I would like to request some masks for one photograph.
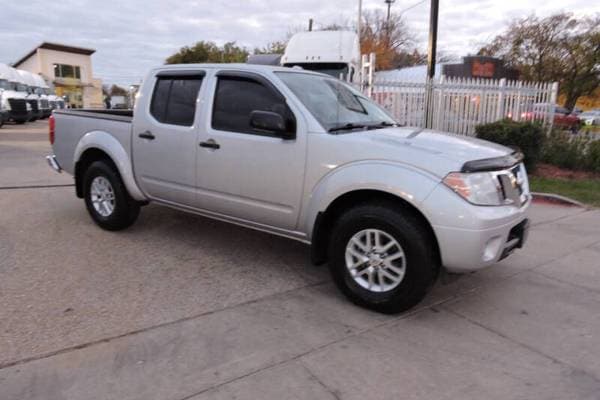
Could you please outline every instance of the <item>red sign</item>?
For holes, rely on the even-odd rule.
[[[472,64],[472,76],[475,77],[491,78],[494,76],[495,68],[495,64],[491,62],[482,62],[474,60]]]

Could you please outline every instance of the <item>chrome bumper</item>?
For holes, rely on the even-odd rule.
[[[56,159],[56,156],[54,155],[49,155],[45,157],[47,161],[49,166],[54,170],[59,173],[63,172],[62,171],[62,169]]]

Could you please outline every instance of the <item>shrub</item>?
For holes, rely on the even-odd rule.
[[[588,170],[600,173],[600,140],[596,140],[589,143],[587,149],[586,159],[585,166]]]
[[[533,171],[540,158],[545,136],[542,126],[536,123],[526,122],[518,122],[507,119],[499,121],[476,126],[476,136],[481,139],[487,140],[510,147],[519,149],[525,155],[524,162],[528,170]]]
[[[553,130],[545,142],[541,158],[543,162],[567,169],[586,169],[587,159],[586,149],[588,146],[589,140],[585,138],[572,136],[572,134],[561,131]]]

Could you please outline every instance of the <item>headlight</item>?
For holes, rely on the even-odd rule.
[[[31,105],[27,102],[26,103],[26,107],[27,111],[31,111],[32,109]]]
[[[2,108],[8,111],[12,110],[11,109],[9,101],[5,98],[6,99],[2,99],[1,107],[0,108]]]
[[[505,204],[501,186],[499,181],[495,175],[489,172],[471,173],[463,173],[453,172],[444,177],[443,183],[470,203],[478,205],[501,205]]]

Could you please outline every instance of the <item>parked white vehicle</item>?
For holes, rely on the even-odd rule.
[[[591,111],[586,111],[578,115],[578,117],[583,124],[588,126],[599,125],[600,125],[600,110],[589,110]]]
[[[2,110],[8,114],[7,120],[11,120],[17,123],[24,123],[28,121],[32,118],[32,110],[31,106],[27,101],[27,86],[23,84],[19,75],[15,69],[5,64],[0,63],[0,85],[3,89],[2,98]]]
[[[42,113],[40,97],[35,91],[35,85],[37,84],[31,73],[27,71],[21,70],[16,69],[20,82],[24,86],[27,93],[26,99],[28,103],[31,107],[32,115],[29,121],[34,121],[42,118]]]
[[[351,82],[358,82],[360,68],[361,56],[358,35],[352,31],[343,31],[310,31],[297,33],[290,38],[280,62],[282,66],[291,67],[298,66],[304,69],[324,73]]]
[[[42,119],[46,118],[50,116],[52,111],[49,94],[50,93],[48,84],[45,81],[40,75],[31,73],[33,81],[34,89],[34,93],[38,95],[40,99],[40,108],[42,116],[41,117]]]
[[[105,230],[125,229],[135,221],[143,204],[152,202],[301,241],[310,244],[314,263],[328,262],[336,285],[354,302],[386,313],[409,309],[422,299],[443,267],[452,272],[469,272],[494,264],[524,244],[528,230],[527,212],[531,197],[521,155],[508,148],[472,138],[398,126],[385,111],[348,84],[323,74],[286,68],[242,64],[166,65],[152,70],[144,80],[134,110],[89,110],[55,111],[50,124],[50,136],[54,152],[47,161],[56,170],[74,175],[77,196],[82,197],[93,220]]]

